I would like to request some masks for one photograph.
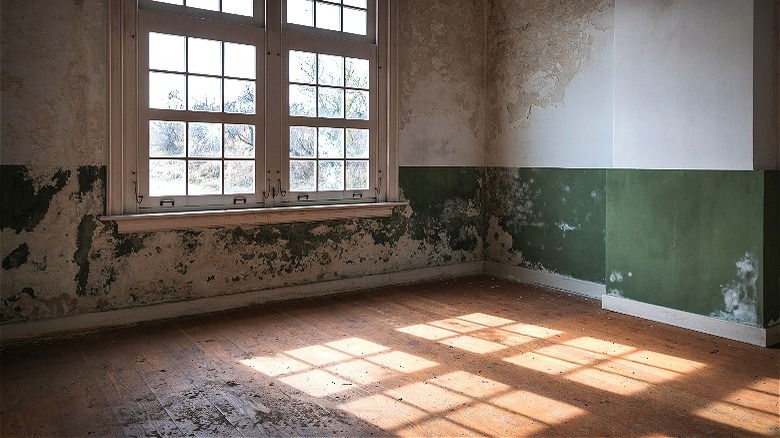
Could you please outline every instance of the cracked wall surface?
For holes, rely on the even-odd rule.
[[[518,167],[607,167],[611,165],[612,123],[612,88],[614,5],[613,0],[566,0],[553,2],[530,0],[490,0],[486,38],[487,63],[486,162],[487,166]]]

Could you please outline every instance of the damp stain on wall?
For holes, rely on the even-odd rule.
[[[758,258],[754,251],[748,251],[735,263],[736,271],[734,279],[728,283],[721,285],[720,291],[723,297],[723,304],[721,308],[711,313],[712,317],[754,326],[758,326],[758,293],[759,265]]]

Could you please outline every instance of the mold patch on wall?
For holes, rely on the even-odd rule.
[[[485,5],[483,1],[475,0],[460,1],[455,4],[448,0],[399,1],[399,48],[398,71],[399,95],[398,122],[399,165],[404,166],[437,165],[482,165],[484,153],[484,69],[485,65],[484,34]]]
[[[488,220],[486,238],[487,260],[562,275],[604,284],[605,230],[605,170],[563,169],[534,169],[488,168],[485,195],[485,213]]]
[[[740,259],[736,263],[736,278],[727,284],[721,286],[721,292],[723,296],[723,307],[709,315],[713,317],[754,326],[758,325],[757,316],[758,290],[757,283],[759,276],[759,264],[755,253],[749,251]]]
[[[43,181],[56,180],[55,175],[78,174],[79,178],[64,178],[60,189],[49,198],[41,215],[33,221],[35,210],[19,212],[19,229],[4,225],[0,231],[0,252],[3,258],[0,319],[3,323],[59,317],[83,313],[269,289],[281,287],[482,260],[484,227],[481,214],[482,168],[401,168],[400,187],[410,206],[397,209],[390,218],[345,220],[197,230],[169,231],[119,235],[115,224],[98,220],[104,209],[105,168],[54,169]],[[12,167],[18,181],[0,189],[5,198],[7,188],[14,188],[26,180],[27,170],[18,166],[0,166],[4,173]]]

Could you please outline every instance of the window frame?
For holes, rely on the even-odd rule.
[[[397,202],[397,171],[395,145],[395,97],[389,92],[396,76],[389,60],[394,59],[397,9],[392,0],[377,0],[376,23],[380,44],[375,43],[377,68],[374,83],[376,98],[369,102],[377,115],[371,131],[375,139],[371,159],[377,167],[371,171],[370,191],[374,193],[372,198],[326,200],[320,199],[314,203],[293,201],[282,196],[287,190],[287,176],[284,172],[286,150],[284,130],[288,109],[278,84],[284,85],[286,62],[282,60],[287,37],[282,20],[285,0],[268,1],[264,8],[265,16],[279,19],[240,17],[241,25],[266,26],[259,31],[265,35],[265,50],[258,48],[257,65],[264,65],[265,72],[257,70],[258,113],[264,113],[256,125],[256,156],[265,155],[264,177],[255,179],[256,194],[267,196],[262,207],[257,204],[239,205],[198,206],[167,211],[152,208],[141,209],[138,202],[146,189],[138,180],[145,148],[139,124],[146,120],[139,93],[143,88],[140,83],[141,27],[139,21],[142,7],[164,13],[175,13],[186,7],[146,1],[109,0],[109,101],[106,214],[101,219],[117,222],[120,232],[229,226],[237,224],[272,223],[326,219],[323,212],[339,211],[339,217],[387,217],[401,203]],[[329,31],[290,25],[290,35],[301,34],[311,38],[333,38]],[[213,20],[223,13],[198,10],[197,18]],[[262,166],[256,163],[256,174],[260,175]],[[260,134],[264,130],[265,144],[261,144]],[[264,100],[264,112],[260,107],[260,100]],[[371,44],[361,40],[357,44]],[[255,0],[256,5],[264,2]]]

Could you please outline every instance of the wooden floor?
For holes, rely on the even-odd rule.
[[[0,348],[0,436],[260,436],[383,436],[600,436],[707,436],[780,435],[780,350],[759,348],[600,310],[598,301],[489,278],[472,278],[372,290],[354,294],[256,307],[228,312]]]

